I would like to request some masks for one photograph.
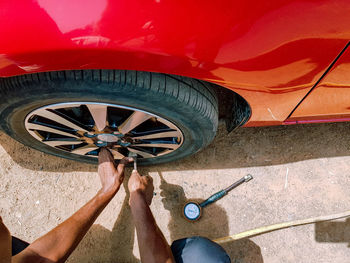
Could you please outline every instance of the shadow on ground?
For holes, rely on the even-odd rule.
[[[111,231],[99,225],[94,225],[72,256],[70,262],[126,262],[135,263],[140,261],[133,255],[134,236],[135,230],[131,218],[131,213],[128,204],[129,195],[127,194],[122,206],[122,209]],[[182,210],[183,206],[188,200],[181,186],[167,183],[162,177],[160,172],[161,180],[161,195],[164,208],[170,212],[171,218],[168,224],[171,240],[200,235],[212,239],[229,235],[228,218],[225,210],[219,206],[215,204],[206,207],[201,219],[196,222],[188,222],[182,215]],[[230,256],[233,262],[250,263],[263,263],[260,247],[248,239],[242,240],[225,244],[224,248]],[[201,202],[202,200],[197,199],[193,201]],[[108,247],[108,253],[105,252]]]
[[[350,123],[330,123],[328,124],[314,124],[287,126],[261,127],[249,128],[241,128],[229,134],[228,135],[223,124],[220,125],[217,135],[213,142],[206,148],[200,152],[183,160],[161,165],[148,167],[149,172],[158,170],[165,171],[217,169],[247,167],[266,166],[281,164],[311,159],[328,157],[345,156],[350,155],[350,141],[344,141],[348,136],[350,128]],[[73,171],[94,171],[97,166],[84,164],[51,156],[26,147],[12,139],[3,133],[0,133],[0,143],[7,152],[16,163],[25,168],[33,170],[56,171],[66,172]]]
[[[350,218],[349,218],[344,221],[326,222],[320,222],[315,224],[315,238],[317,242],[338,243],[347,243],[349,248],[350,246]]]
[[[217,136],[211,145],[202,151],[184,160],[157,166],[151,166],[144,170],[152,173],[157,172],[210,169],[268,166],[312,159],[342,156],[348,156],[350,152],[350,140],[343,140],[349,136],[350,123],[334,123],[330,124],[323,124],[253,128],[241,128],[227,135],[225,128],[221,125]],[[71,258],[71,262],[139,262],[133,253],[135,232],[128,203],[128,196],[125,197],[121,211],[111,231],[99,225],[94,225]],[[202,235],[212,238],[222,237],[229,234],[228,216],[223,208],[216,204],[207,207],[200,221],[196,223],[187,222],[182,216],[182,209],[187,200],[183,188],[179,185],[170,184],[162,179],[161,184],[161,195],[164,208],[169,211],[171,217],[168,224],[171,240],[173,240],[187,236]],[[36,171],[73,172],[83,171],[90,172],[97,172],[97,166],[84,164],[55,157],[30,149],[15,141],[3,133],[0,133],[0,144],[3,148],[17,164],[24,168]],[[317,223],[315,227],[315,239],[319,242],[342,243],[350,243],[350,220],[342,221]],[[247,238],[235,242],[227,243],[224,247],[232,258],[239,262],[263,263],[260,247]]]

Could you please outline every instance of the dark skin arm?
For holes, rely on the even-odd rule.
[[[170,247],[157,225],[155,220],[149,207],[153,197],[153,190],[154,190],[152,177],[146,176],[142,176],[134,169],[128,183],[128,187],[130,192],[130,198],[129,202],[133,218],[135,223],[141,259],[142,263],[175,263]]]
[[[113,158],[110,152],[105,149],[101,149],[99,156],[99,164],[98,171],[101,181],[102,187],[92,199],[68,219],[46,234],[35,241],[19,254],[12,258],[12,262],[19,263],[58,262],[64,262],[78,245],[96,219],[118,191],[124,178],[124,167],[126,163],[132,160],[132,158],[123,159],[120,163],[117,168],[114,165]]]
[[[2,221],[2,219],[0,216],[0,255],[1,255],[0,259],[0,263],[7,263],[11,262],[11,237],[10,233]]]

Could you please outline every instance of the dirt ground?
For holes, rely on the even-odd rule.
[[[154,179],[156,195],[151,208],[161,229],[169,241],[187,236],[200,235],[215,238],[269,224],[285,221],[342,212],[350,209],[350,143],[349,139],[350,123],[325,124],[256,128],[242,128],[228,135],[222,124],[216,138],[211,145],[199,153],[182,161],[139,169],[145,174],[150,174]],[[31,242],[67,218],[95,194],[99,188],[99,181],[95,166],[83,164],[58,158],[32,150],[18,143],[4,134],[0,132],[0,214],[14,236]],[[234,262],[269,263],[286,262],[327,262],[340,263],[349,262],[350,254],[350,219],[347,219],[272,232],[236,242],[227,243],[225,247]],[[97,220],[78,248],[70,258],[68,262],[139,262],[139,255],[135,238],[135,232],[127,202],[128,194],[122,188],[115,198]],[[205,209],[203,216],[198,223],[190,223],[184,220],[180,212],[187,199],[200,200],[227,186],[248,173],[254,175],[254,180],[236,189],[223,199]]]

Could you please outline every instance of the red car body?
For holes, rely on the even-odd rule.
[[[232,90],[241,95],[250,105],[252,114],[245,126],[256,126],[328,121],[341,121],[350,120],[350,51],[347,45],[350,37],[350,0],[277,0],[265,1],[249,0],[245,1],[225,0],[214,2],[206,0],[180,1],[155,0],[151,1],[131,0],[0,0],[0,77],[5,77],[37,72],[76,69],[125,69],[166,73],[191,77],[211,82]]]

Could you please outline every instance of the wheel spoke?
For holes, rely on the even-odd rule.
[[[162,148],[175,149],[179,147],[179,145],[178,144],[166,143],[142,143],[140,144],[135,144],[132,146],[143,147],[147,147]]]
[[[65,136],[69,137],[78,138],[80,138],[79,137],[70,133],[65,132],[60,130],[57,128],[50,127],[42,125],[43,124],[27,123],[27,129],[37,130],[42,131],[48,132]]]
[[[115,159],[121,159],[125,157],[125,156],[118,151],[114,149],[110,149],[110,150],[113,155]]]
[[[98,149],[98,147],[94,145],[85,145],[87,146],[83,146],[73,150],[70,152],[73,153],[83,155],[85,155],[91,151]]]
[[[162,131],[146,135],[134,136],[133,139],[155,139],[160,138],[175,137],[179,137],[179,133],[176,131],[167,131],[161,132]]]
[[[66,118],[65,118],[53,111],[50,111],[46,109],[44,110],[42,110],[36,113],[36,115],[41,116],[47,119],[54,121],[58,123],[66,126],[74,130],[88,132],[86,129],[80,126],[79,126],[68,120],[70,118],[66,116]]]
[[[126,120],[118,127],[120,132],[123,134],[125,134],[127,133],[138,126],[139,125],[152,117],[152,116],[148,114],[143,112],[136,111],[132,113],[127,120]]]
[[[127,149],[131,152],[138,154],[143,157],[146,158],[150,158],[155,157],[157,156],[148,152],[143,151],[128,147]]]
[[[107,107],[106,105],[92,104],[88,104],[87,106],[94,120],[95,124],[96,127],[98,131],[102,131],[106,127],[107,117]]]
[[[38,131],[28,130],[27,130],[33,137],[40,141],[44,140],[43,139],[42,136],[41,136],[36,132]]]
[[[75,145],[83,143],[85,141],[80,141],[64,140],[49,140],[45,141],[42,141],[46,144],[50,146],[56,147],[54,146],[69,145]]]

